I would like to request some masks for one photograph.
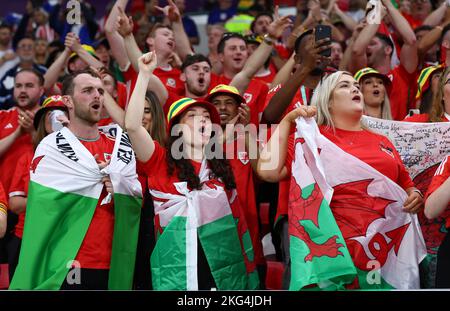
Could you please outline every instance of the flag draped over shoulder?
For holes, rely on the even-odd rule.
[[[398,185],[365,163],[345,152],[322,135],[313,119],[300,118],[297,122],[297,127],[289,204],[289,230],[291,246],[291,289],[296,290],[311,284],[317,284],[322,288],[340,289],[346,283],[351,283],[350,288],[376,289],[397,288],[402,289],[419,288],[419,275],[418,264],[425,256],[425,246],[416,216],[402,212],[402,206],[408,195]]]
[[[253,247],[244,216],[241,212],[235,189],[230,199],[222,186],[208,182],[211,171],[207,168],[206,160],[202,162],[199,177],[203,185],[201,190],[189,190],[186,182],[177,182],[175,186],[179,194],[171,194],[153,190],[149,190],[154,199],[156,228],[160,230],[157,242],[151,257],[151,261],[153,288],[159,290],[198,290],[197,268],[197,258],[198,240],[203,249],[218,290],[256,289],[260,283],[254,262]]]
[[[10,289],[48,289],[55,290],[60,288],[78,252],[91,221],[103,187],[102,176],[109,175],[114,189],[114,231],[109,279],[109,289],[131,289],[133,277],[142,197],[141,186],[137,179],[134,154],[127,134],[117,127],[117,135],[110,164],[101,171],[93,156],[79,141],[69,129],[65,128],[49,135],[41,142],[36,150],[30,169],[30,181],[23,241],[18,265]],[[103,200],[111,200],[110,194]]]

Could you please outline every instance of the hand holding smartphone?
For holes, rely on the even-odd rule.
[[[331,42],[331,27],[332,26],[319,24],[315,28],[315,40],[316,42],[323,39],[329,39],[329,45]],[[330,48],[325,50],[319,53],[323,56],[328,57],[332,56],[331,55],[331,46]]]

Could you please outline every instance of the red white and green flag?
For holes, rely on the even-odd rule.
[[[210,172],[205,161],[203,161],[199,175],[201,181],[203,185],[201,190],[189,190],[186,182],[175,183],[178,194],[163,193],[155,190],[150,190],[155,205],[155,222],[158,233],[157,243],[151,257],[151,263],[153,288],[157,290],[198,290],[198,280],[197,251],[198,247],[202,247],[218,290],[232,290],[257,289],[259,285],[259,279],[256,269],[252,244],[245,218],[234,190],[230,197],[219,184],[209,180]]]
[[[425,257],[426,249],[416,216],[402,212],[402,206],[408,195],[397,184],[368,165],[338,147],[321,134],[314,120],[300,118],[297,122],[297,128],[295,142],[295,157],[292,167],[292,175],[289,205],[289,225],[291,260],[291,290],[298,290],[314,284],[323,289],[359,288],[364,289],[402,289],[419,288],[419,263]]]
[[[37,289],[56,290],[60,288],[77,254],[91,221],[103,187],[102,177],[108,174],[111,178],[115,192],[113,196],[115,219],[111,261],[110,266],[109,289],[131,289],[133,277],[142,198],[141,186],[137,178],[135,157],[128,137],[118,126],[116,140],[110,164],[100,171],[95,159],[92,155],[79,141],[69,129],[65,128],[46,137],[37,148],[30,169],[30,183],[24,232],[19,261],[10,289]],[[112,200],[109,194],[104,200]]]

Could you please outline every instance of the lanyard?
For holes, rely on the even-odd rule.
[[[303,105],[308,105],[308,101],[306,93],[306,88],[302,85],[300,89],[303,102]]]

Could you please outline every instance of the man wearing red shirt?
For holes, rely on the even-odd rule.
[[[97,123],[100,119],[105,90],[101,79],[96,73],[88,70],[72,74],[63,81],[62,90],[64,103],[68,109],[70,121],[68,128],[95,158],[101,167],[105,166],[112,153],[114,145],[114,139],[108,137],[99,131]],[[81,233],[84,237],[75,259],[75,267],[80,268],[80,284],[69,284],[67,277],[61,285],[61,289],[107,289],[112,248],[112,238],[114,230],[114,205],[113,201],[104,200],[108,193],[112,193],[112,185],[109,179],[103,179],[104,186],[89,226],[85,232]],[[33,220],[27,217],[26,222]],[[60,176],[62,181],[64,176]]]
[[[0,111],[0,170],[3,174],[0,174],[0,181],[3,185],[6,192],[9,193],[9,189],[15,166],[11,164],[16,162],[19,157],[28,150],[32,149],[31,133],[33,132],[33,120],[35,112],[39,109],[39,101],[44,92],[43,84],[44,80],[41,74],[33,70],[26,69],[17,73],[15,79],[14,92],[14,96],[16,103],[16,107],[6,111]]]
[[[237,194],[240,204],[244,209],[245,215],[248,225],[255,255],[255,263],[261,268],[265,265],[265,261],[262,249],[261,238],[259,228],[260,224],[256,205],[255,186],[253,176],[253,169],[256,169],[257,157],[251,154],[250,143],[256,152],[256,139],[246,130],[242,138],[238,133],[233,133],[233,137],[227,137],[224,147],[226,156],[230,163],[235,177]],[[237,131],[235,125],[240,124],[246,127],[250,122],[250,109],[245,103],[245,99],[241,96],[235,87],[224,85],[217,85],[206,98],[206,101],[211,102],[217,109],[219,113],[221,125],[224,130],[229,127]]]

